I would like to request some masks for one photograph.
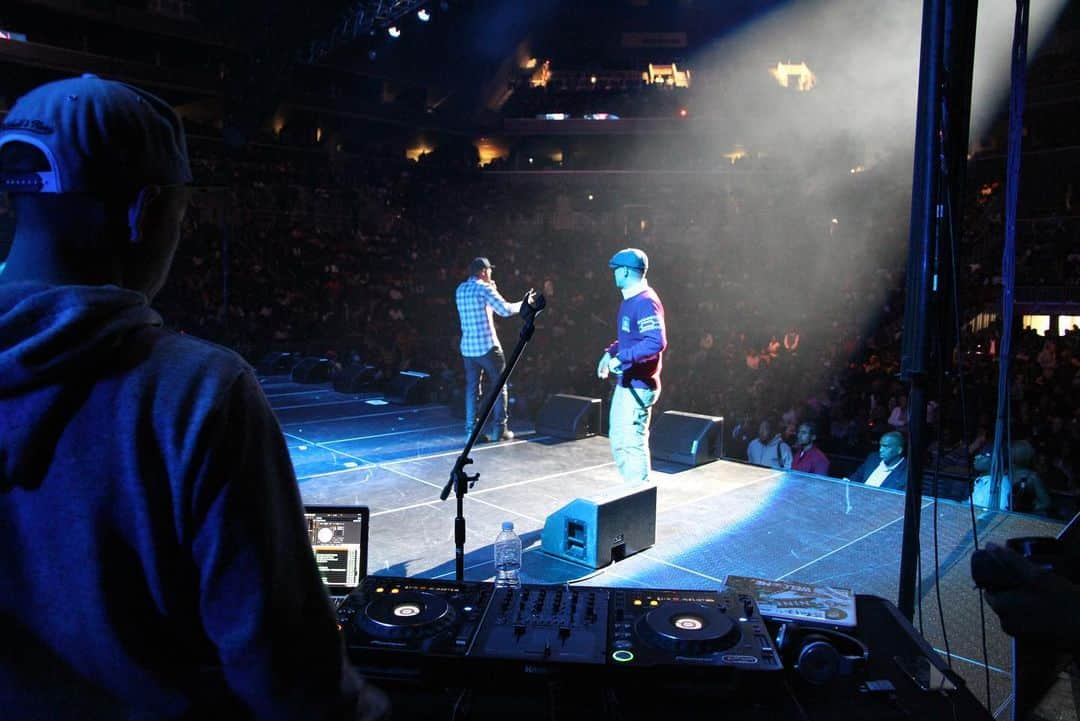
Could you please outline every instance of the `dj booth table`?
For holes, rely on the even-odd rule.
[[[803,719],[810,721],[907,719],[989,721],[993,718],[890,602],[870,594],[856,596],[856,629],[800,626],[792,649],[779,649],[772,643],[779,625],[761,617],[751,601],[733,591],[680,591],[559,586],[527,586],[517,590],[493,589],[491,584],[371,577],[338,609],[347,647],[358,671],[390,695],[394,719],[612,719]],[[842,641],[847,634],[866,647],[856,653],[837,645],[842,661],[822,684],[811,684],[793,665],[801,644]],[[957,686],[922,690],[902,667],[913,668],[919,660],[926,671],[931,664]]]

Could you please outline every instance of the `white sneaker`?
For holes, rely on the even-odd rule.
[[[500,432],[494,432],[485,436],[489,442],[509,441],[514,439],[515,435],[512,431],[507,428],[503,428]]]

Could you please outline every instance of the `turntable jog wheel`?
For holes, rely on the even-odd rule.
[[[444,631],[455,621],[456,611],[445,599],[432,593],[421,591],[406,591],[401,593],[380,595],[368,603],[362,613],[357,615],[357,620],[361,628],[373,637],[385,639],[410,639],[430,637]]]
[[[648,612],[638,620],[636,629],[641,638],[654,647],[672,650],[685,654],[705,654],[730,648],[739,642],[741,634],[738,624],[734,620],[714,606],[690,602],[664,603]]]

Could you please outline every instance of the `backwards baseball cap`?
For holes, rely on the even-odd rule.
[[[609,262],[609,267],[613,269],[620,267],[625,267],[638,270],[643,273],[648,270],[648,258],[644,251],[636,248],[627,248],[617,252]]]
[[[0,148],[11,142],[26,143],[41,152],[49,164],[49,171],[0,176],[0,188],[13,192],[42,193],[88,193],[103,197],[132,194],[149,185],[180,185],[192,182],[184,133],[180,119],[170,106],[158,97],[130,85],[88,74],[39,86],[20,98],[0,124]]]
[[[469,271],[471,274],[475,274],[485,269],[491,269],[494,267],[486,257],[477,257],[469,264]]]

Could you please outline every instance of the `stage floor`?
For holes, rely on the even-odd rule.
[[[730,574],[844,587],[896,602],[905,497],[900,493],[805,474],[772,470],[723,459],[694,468],[655,462],[653,480],[658,490],[656,546],[595,572],[540,553],[540,536],[545,518],[571,500],[621,486],[604,436],[566,442],[535,435],[530,427],[510,423],[518,436],[511,442],[477,444],[467,471],[481,476],[466,498],[466,579],[483,580],[493,577],[492,544],[503,520],[512,520],[523,542],[523,581],[541,583],[579,582],[587,585],[691,589],[716,588]],[[455,498],[438,499],[465,440],[462,424],[444,405],[399,406],[372,394],[342,395],[325,386],[298,385],[278,376],[261,379],[284,431],[305,504],[360,504],[372,509],[368,572],[385,575],[453,578]],[[1009,718],[1011,648],[989,607],[985,608],[987,664],[983,663],[979,595],[970,582],[969,559],[974,548],[971,510],[967,504],[924,499],[921,527],[922,573],[915,627],[944,657],[947,638],[953,666],[980,700],[986,700],[985,669],[989,669],[990,709],[997,718]],[[1018,536],[1056,535],[1062,525],[1045,519],[1009,513],[982,513],[976,519],[979,545]],[[939,588],[944,615],[938,612]]]

